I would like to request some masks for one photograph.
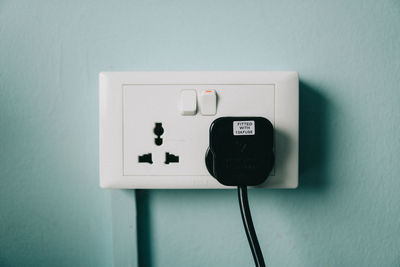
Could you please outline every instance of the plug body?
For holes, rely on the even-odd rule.
[[[212,122],[209,131],[209,146],[206,153],[206,165],[210,174],[222,184],[228,186],[253,186],[261,184],[267,179],[274,165],[274,157],[273,146],[274,140],[273,127],[271,123],[268,119],[261,117],[220,117]]]

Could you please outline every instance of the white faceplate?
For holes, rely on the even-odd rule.
[[[232,188],[219,184],[208,172],[205,165],[205,155],[209,139],[209,127],[216,118],[226,116],[260,116],[269,119],[274,126],[275,134],[275,167],[267,181],[258,187],[275,188],[296,188],[298,183],[298,113],[299,109],[298,76],[297,72],[101,72],[99,78],[100,148],[100,185],[105,188]],[[162,145],[155,145],[154,123],[161,123],[164,130],[162,137]],[[179,157],[179,162],[164,163],[167,152]],[[150,153],[152,156],[152,164],[138,161],[138,157]],[[193,94],[197,95],[197,103],[193,103]],[[216,112],[212,107],[216,103]]]

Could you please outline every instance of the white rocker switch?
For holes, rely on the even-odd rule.
[[[199,105],[200,113],[203,115],[207,115],[211,116],[216,114],[217,102],[216,90],[201,90],[199,97]]]
[[[197,95],[195,90],[186,89],[188,90],[183,90],[181,91],[180,100],[179,106],[180,114],[185,116],[188,115],[195,115],[197,110]]]

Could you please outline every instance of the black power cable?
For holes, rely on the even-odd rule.
[[[265,264],[260,246],[259,245],[255,229],[253,224],[250,210],[249,205],[247,191],[247,186],[238,186],[238,195],[241,214],[245,230],[250,247],[254,260],[256,267],[265,267]]]
[[[248,201],[247,190],[247,186],[254,186],[263,184],[269,176],[274,164],[274,131],[272,123],[267,119],[263,117],[219,117],[210,124],[209,135],[209,146],[206,152],[205,159],[206,167],[209,172],[217,181],[226,186],[237,186],[238,190],[238,195],[242,219],[256,267],[265,267],[265,263],[263,257],[257,238],[252,219]]]

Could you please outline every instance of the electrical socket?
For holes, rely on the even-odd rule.
[[[99,74],[100,142],[100,186],[107,188],[229,188],[218,183],[208,172],[205,165],[205,153],[208,147],[209,127],[216,118],[224,116],[260,116],[269,119],[274,126],[275,136],[275,168],[266,182],[258,187],[277,188],[296,188],[298,181],[298,76],[296,72],[104,72]],[[182,116],[178,107],[181,92],[188,89],[194,90],[199,97],[201,90],[215,90],[217,94],[217,111],[215,115],[205,116],[200,113],[198,108],[196,115]]]
[[[160,146],[163,144],[163,140],[162,136],[164,132],[164,129],[161,122],[157,122],[156,121],[155,126],[153,131],[155,135],[154,142],[156,146]],[[144,154],[138,155],[138,162],[139,164],[144,163],[153,164],[153,154],[152,152]],[[168,152],[165,152],[165,160],[162,162],[165,164],[175,163],[179,163],[179,156]],[[151,169],[155,169],[159,171],[160,166],[158,166],[154,168],[150,168],[151,171]],[[158,156],[158,160],[156,163],[160,164],[161,160]],[[136,169],[140,169],[140,167],[136,166]]]

